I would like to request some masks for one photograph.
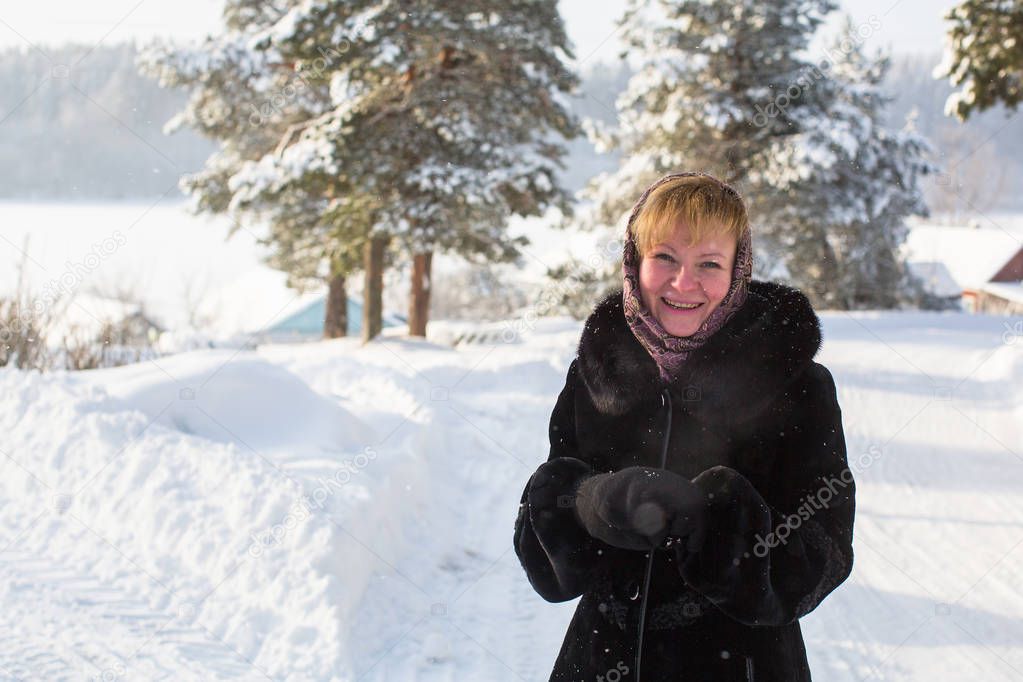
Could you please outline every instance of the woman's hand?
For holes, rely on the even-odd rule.
[[[691,535],[699,528],[706,499],[700,489],[684,477],[667,470],[633,466],[615,472],[588,477],[577,489],[575,501],[576,515],[590,535],[611,545],[626,549],[647,550],[661,545],[668,536],[681,538]]]

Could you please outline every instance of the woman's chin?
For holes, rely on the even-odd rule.
[[[667,320],[661,319],[660,321],[666,332],[672,336],[681,337],[689,336],[694,333],[699,327],[699,325],[702,320],[698,320],[690,322],[682,322],[675,320]]]
[[[673,336],[680,337],[688,336],[694,333],[699,327],[705,316],[701,314],[697,315],[693,314],[674,314],[670,311],[664,311],[656,317],[667,333]]]
[[[691,335],[695,332],[697,327],[691,327],[688,326],[684,327],[667,327],[666,330],[670,335],[677,337],[687,337]]]

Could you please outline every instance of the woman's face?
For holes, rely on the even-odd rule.
[[[722,234],[710,234],[692,247],[688,246],[688,227],[680,222],[669,240],[654,245],[640,261],[639,282],[641,297],[646,306],[669,334],[682,337],[693,334],[727,294],[730,284],[736,248],[735,238]],[[698,304],[689,310],[689,304]]]

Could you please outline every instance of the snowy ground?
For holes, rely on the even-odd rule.
[[[0,680],[224,679],[485,681],[546,680],[575,603],[549,605],[532,592],[512,550],[512,532],[521,486],[546,456],[546,423],[578,338],[579,324],[568,320],[521,320],[511,325],[523,337],[461,348],[391,337],[365,347],[347,340],[237,352],[221,350],[183,354],[140,365],[71,375],[0,370]],[[1023,680],[1023,599],[1017,583],[1023,564],[1023,320],[953,314],[823,313],[825,344],[820,358],[837,377],[850,457],[859,483],[855,570],[849,581],[803,622],[812,668],[820,680]]]

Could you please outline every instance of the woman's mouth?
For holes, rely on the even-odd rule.
[[[699,309],[704,303],[692,303],[674,302],[662,297],[661,300],[671,312],[682,314],[691,313]]]

